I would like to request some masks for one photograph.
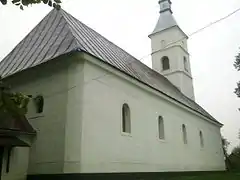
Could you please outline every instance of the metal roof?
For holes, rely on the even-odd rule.
[[[176,26],[178,26],[178,25],[175,19],[170,11],[165,11],[161,13],[157,23],[152,34],[154,34],[158,32],[160,32],[166,29]]]
[[[92,55],[98,58],[130,76],[164,94],[197,112],[210,119],[217,122],[214,118],[195,102],[185,96],[169,81],[163,76],[142,63],[131,55],[108,40],[95,31],[84,24],[63,10],[52,10],[28,35],[3,59],[0,63],[0,74],[4,77],[6,77],[24,70],[38,65],[64,54],[77,50],[83,51]]]
[[[153,31],[149,36],[149,37],[154,34],[158,33],[170,28],[175,27],[179,28],[179,29],[184,35],[184,36],[188,38],[188,36],[184,33],[180,27],[179,27],[177,22],[172,14],[171,4],[172,4],[170,0],[161,0],[159,1],[160,9],[160,15],[156,25]]]

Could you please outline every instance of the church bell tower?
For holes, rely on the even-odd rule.
[[[170,0],[159,0],[160,10],[160,16],[153,32],[148,36],[151,40],[152,52],[152,68],[164,76],[174,85],[185,95],[190,99],[195,100],[193,85],[193,81],[191,72],[190,61],[187,44],[187,40],[188,38],[186,34],[181,30],[172,14],[173,13],[171,7],[172,4]]]

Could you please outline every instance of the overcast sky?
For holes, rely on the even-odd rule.
[[[218,120],[224,124],[222,131],[223,135],[235,146],[239,142],[237,135],[240,128],[240,112],[237,110],[240,106],[240,101],[233,92],[237,81],[240,80],[240,75],[233,67],[234,58],[239,51],[240,43],[240,11],[229,18],[189,38],[188,44],[192,71],[194,80],[194,85],[196,101]],[[156,23],[159,16],[159,8],[157,0],[72,0],[63,0],[62,8],[107,38],[139,59],[146,57],[141,61],[151,67],[151,56],[145,57],[147,54],[151,53],[150,40],[148,36],[152,31]],[[172,5],[173,13],[183,31],[188,34],[230,13],[240,7],[240,0],[172,0]],[[13,6],[0,7],[0,59],[3,59],[12,49],[51,9],[44,5],[27,8],[23,11]]]

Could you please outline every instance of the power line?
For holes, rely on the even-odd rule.
[[[236,10],[221,18],[213,22],[212,22],[205,26],[193,32],[188,35],[189,38],[193,36],[214,25],[230,17],[239,11],[240,11],[240,8],[236,9]],[[165,47],[158,50],[154,51],[151,53],[146,55],[139,59],[140,61],[151,55],[152,55],[152,54],[165,49],[170,45],[174,44],[181,41],[185,39],[185,37],[182,38],[177,40],[166,45]]]

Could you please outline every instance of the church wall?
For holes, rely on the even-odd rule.
[[[84,84],[83,103],[83,107],[82,118],[83,116],[82,128],[81,173],[111,172],[152,172],[175,171],[203,171],[224,170],[225,168],[221,144],[220,127],[209,122],[201,116],[171,102],[158,93],[128,77],[117,73],[121,78],[104,70],[98,66],[86,62],[84,66],[84,82],[88,84]],[[130,106],[131,120],[131,134],[125,134],[121,132],[122,112],[122,106],[125,102]],[[159,140],[158,135],[158,116],[162,116],[164,120],[165,136],[166,140]],[[182,123],[186,125],[187,130],[188,144],[184,144],[181,131]],[[204,148],[201,149],[199,133],[200,129],[203,133],[204,139]],[[100,63],[102,67],[107,68],[104,64]]]
[[[13,90],[21,92],[27,95],[32,95],[34,98],[38,95],[43,95],[44,99],[44,109],[42,113],[38,114],[35,107],[33,101],[30,102],[27,116],[30,123],[37,132],[37,136],[34,138],[33,143],[30,149],[29,155],[28,174],[47,174],[49,173],[54,174],[63,172],[64,164],[65,142],[65,133],[69,133],[65,129],[69,110],[67,109],[68,99],[71,95],[69,88],[72,84],[72,80],[68,80],[71,76],[70,70],[73,69],[69,62],[65,59],[73,60],[73,57],[69,56],[68,57],[64,56],[64,57],[46,63],[31,69],[24,71],[6,79],[8,83],[12,86]],[[18,156],[27,156],[26,153],[19,149],[19,153],[14,151]],[[20,162],[19,167],[23,166]],[[9,173],[12,173],[11,168]],[[28,164],[24,164],[25,167]]]
[[[84,74],[83,71],[84,63],[83,59],[82,59],[78,57],[75,62],[71,63],[68,70],[68,88],[69,90],[67,104],[67,113],[65,129],[65,142],[64,163],[63,172],[66,173],[79,173],[81,166],[80,168],[81,154],[81,147],[82,125],[82,104],[83,98],[82,100]]]
[[[27,147],[16,147],[12,149],[10,158],[9,169],[11,171],[7,172],[7,150],[4,151],[4,155],[2,167],[2,175],[1,179],[4,180],[25,180],[27,173],[28,168],[29,152],[29,148]]]

